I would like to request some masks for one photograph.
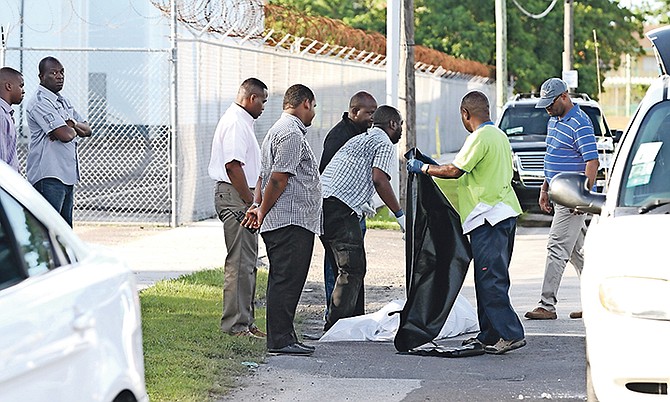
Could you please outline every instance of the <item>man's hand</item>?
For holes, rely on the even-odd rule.
[[[540,193],[539,202],[540,209],[544,212],[550,214],[553,210],[547,191],[541,189]]]
[[[423,174],[422,168],[424,164],[424,163],[416,159],[413,158],[408,160],[407,165],[407,171],[411,173],[419,174]]]
[[[372,204],[371,200],[361,205],[361,209],[364,216],[370,218],[374,217],[376,215],[376,211]]]
[[[252,204],[252,205],[247,211],[244,218],[241,223],[241,225],[249,229],[259,229],[262,224],[264,217],[264,215],[261,210],[258,206]]]

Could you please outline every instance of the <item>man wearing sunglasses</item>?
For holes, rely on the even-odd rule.
[[[528,319],[552,320],[557,318],[556,310],[557,294],[566,265],[569,260],[580,275],[583,267],[582,247],[587,228],[585,215],[559,205],[552,206],[548,194],[549,183],[560,172],[574,172],[583,173],[587,176],[589,188],[593,188],[597,171],[599,166],[596,141],[591,120],[570,98],[567,84],[559,78],[550,78],[542,84],[537,108],[545,108],[550,117],[548,122],[546,142],[547,146],[544,162],[545,179],[542,185],[539,200],[540,209],[547,213],[554,212],[548,239],[545,271],[540,300],[537,307],[524,315]],[[581,318],[581,311],[570,312],[570,318]]]

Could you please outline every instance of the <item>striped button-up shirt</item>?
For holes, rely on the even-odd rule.
[[[307,129],[300,119],[288,113],[282,113],[281,117],[269,130],[261,146],[261,191],[264,193],[270,177],[273,172],[288,173],[289,177],[287,185],[275,204],[267,213],[261,227],[261,232],[267,232],[291,225],[300,226],[318,235],[322,234],[322,206],[321,187],[317,161],[311,148],[305,136]]]
[[[544,172],[548,182],[560,172],[585,172],[586,162],[598,158],[596,140],[592,123],[588,115],[580,109],[578,105],[574,105],[563,118],[551,117],[548,122],[546,142],[547,148],[544,160]]]
[[[9,104],[4,99],[0,98],[0,159],[18,171],[18,162],[16,150],[16,145],[17,137],[13,115],[13,110]]]
[[[384,130],[374,126],[365,133],[355,136],[347,142],[334,156],[325,169],[322,176],[323,198],[334,197],[346,204],[360,217],[362,213],[361,207],[373,196],[375,189],[372,177],[372,168],[378,168],[390,177],[395,153],[395,147]]]

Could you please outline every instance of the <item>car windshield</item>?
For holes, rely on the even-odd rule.
[[[504,112],[499,126],[501,130],[509,136],[520,135],[546,135],[549,116],[545,109],[537,108],[533,105],[519,105],[507,108]],[[600,136],[603,132],[607,133],[600,109],[590,106],[580,105],[580,108],[587,113],[594,125],[594,131],[596,136]]]
[[[633,206],[644,207],[643,212],[651,209],[655,206],[665,205],[670,199],[670,101],[664,101],[654,106],[644,118],[627,158],[619,199],[619,206]]]

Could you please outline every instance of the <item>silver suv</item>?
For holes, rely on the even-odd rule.
[[[545,109],[535,107],[539,99],[536,94],[518,94],[506,103],[497,125],[508,137],[512,148],[514,165],[513,187],[524,210],[534,210],[539,209],[538,202],[540,188],[544,180],[544,157],[546,150],[547,123],[549,116]],[[600,192],[604,186],[606,174],[614,147],[614,143],[620,138],[622,131],[609,129],[599,104],[587,95],[570,93],[573,103],[578,105],[591,118],[598,141],[600,168],[596,183]]]

